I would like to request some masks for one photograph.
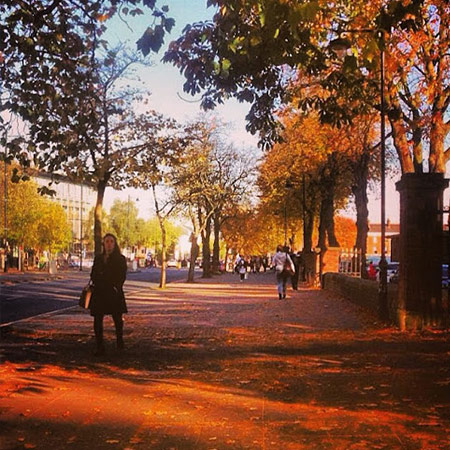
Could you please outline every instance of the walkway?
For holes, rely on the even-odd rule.
[[[90,355],[93,347],[90,316],[77,308],[18,324],[3,331],[1,343],[0,448],[5,450],[20,449],[278,449],[450,449],[450,345],[447,333],[402,334],[392,329],[382,329],[369,314],[346,301],[323,291],[304,289],[289,293],[286,301],[277,300],[272,274],[260,274],[240,284],[236,276],[226,275],[194,284],[174,283],[163,291],[154,288],[137,289],[128,296],[129,311],[125,325],[126,350],[122,353],[115,351],[113,327],[109,319],[105,321],[108,354],[98,359]]]

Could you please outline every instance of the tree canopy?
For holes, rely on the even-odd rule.
[[[9,242],[25,248],[33,248],[55,252],[64,248],[68,245],[71,239],[71,229],[63,208],[49,199],[38,194],[38,185],[32,181],[23,181],[15,182],[11,181],[13,168],[8,167],[7,188],[6,218],[7,232],[6,237]],[[3,206],[0,212],[0,220],[3,227],[5,218]],[[0,191],[1,198],[4,199],[4,184],[1,182]]]
[[[445,118],[450,102],[449,75],[449,4],[443,0],[398,0],[365,2],[358,0],[341,0],[331,3],[324,0],[282,1],[251,0],[243,2],[231,0],[211,0],[210,4],[218,8],[212,21],[193,24],[185,28],[183,35],[169,46],[163,59],[179,68],[186,78],[184,90],[192,94],[201,94],[203,107],[210,108],[232,96],[251,104],[247,127],[252,133],[262,133],[261,145],[270,145],[278,140],[280,125],[275,112],[280,106],[290,101],[292,84],[299,72],[311,78],[307,82],[318,84],[327,95],[307,95],[298,102],[304,110],[313,107],[319,111],[322,120],[338,125],[348,122],[360,112],[367,113],[368,108],[380,109],[379,72],[380,49],[385,53],[386,88],[384,95],[394,143],[403,172],[422,171],[424,155],[428,155],[428,167],[430,171],[442,172],[450,154],[444,145],[450,125]],[[339,63],[330,47],[330,42],[339,37],[346,38],[352,48]],[[423,146],[429,142],[428,152]]]

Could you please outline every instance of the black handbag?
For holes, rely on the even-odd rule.
[[[93,291],[93,287],[90,281],[82,290],[79,301],[79,306],[85,309],[89,309],[91,299]]]

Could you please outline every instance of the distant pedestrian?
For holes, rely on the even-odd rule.
[[[300,269],[300,259],[298,255],[292,251],[289,255],[294,265],[295,269],[294,275],[293,273],[291,277],[291,282],[293,290],[298,290],[299,273]]]
[[[368,278],[372,280],[376,280],[376,269],[372,261],[370,261],[368,268]]]
[[[286,287],[287,279],[292,275],[290,274],[295,273],[295,268],[293,263],[288,253],[288,249],[278,244],[277,250],[272,260],[272,266],[275,267],[277,286],[278,296],[280,300],[286,298]]]
[[[126,277],[127,266],[125,257],[121,253],[115,236],[108,233],[103,238],[103,252],[95,257],[91,273],[91,278],[93,285],[93,293],[90,306],[90,312],[94,319],[94,330],[96,342],[96,350],[94,354],[97,356],[104,354],[105,350],[103,339],[103,319],[105,315],[112,315],[115,326],[117,348],[122,350],[124,346],[123,335],[123,321],[122,314],[127,312],[127,310],[123,288]]]
[[[269,265],[268,261],[268,257],[266,256],[264,256],[262,260],[262,264],[264,272],[266,272]]]
[[[238,272],[240,277],[240,281],[243,282],[245,278],[247,271],[247,264],[244,258],[241,258],[238,263],[237,266]]]

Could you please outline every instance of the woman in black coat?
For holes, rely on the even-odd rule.
[[[124,345],[123,338],[123,321],[122,314],[127,312],[127,310],[123,288],[126,277],[127,266],[125,257],[120,252],[115,235],[107,233],[103,239],[103,252],[95,257],[91,273],[91,278],[93,285],[93,292],[90,304],[90,312],[94,319],[94,330],[96,341],[96,348],[95,355],[100,355],[104,354],[105,350],[103,339],[103,321],[104,315],[112,315],[115,325],[117,344],[117,349],[123,349]]]

